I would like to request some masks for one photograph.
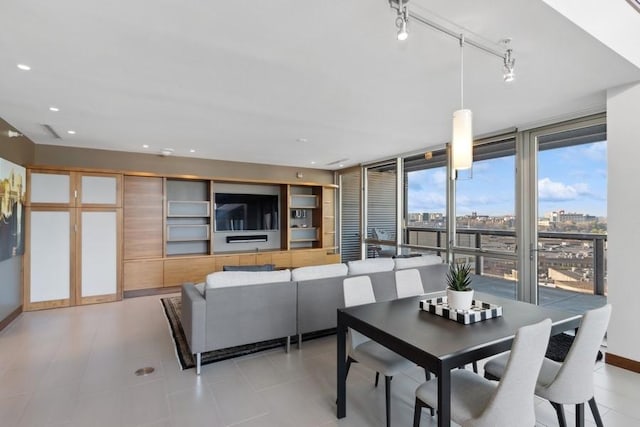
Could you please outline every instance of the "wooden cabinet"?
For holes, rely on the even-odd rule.
[[[337,246],[336,233],[336,224],[335,211],[336,207],[335,202],[336,197],[335,196],[336,192],[335,188],[329,187],[323,187],[322,192],[322,247],[326,249],[331,249],[335,250]]]
[[[118,174],[79,172],[29,169],[27,173],[27,194],[28,204],[33,207],[39,207],[48,206],[86,208],[97,207],[107,207],[120,208],[122,204],[122,175]]]
[[[319,250],[291,250],[291,266],[294,268],[305,266],[321,265],[326,263],[326,252],[323,248]]]
[[[239,183],[192,177],[170,177],[73,170],[56,170],[42,167],[27,169],[27,186],[24,273],[24,309],[29,310],[111,301],[121,299],[123,290],[130,291],[178,286],[186,282],[201,282],[211,272],[222,270],[225,265],[235,266],[273,264],[278,269],[337,262],[335,229],[335,186],[286,183]],[[272,204],[268,229],[264,233],[274,231],[274,243],[266,249],[240,244],[232,244],[234,252],[219,252],[232,247],[222,245],[216,253],[213,238],[224,234],[214,234],[215,210],[213,189],[220,188],[223,192],[230,184],[237,185],[248,193],[255,190],[249,186],[269,187],[268,195],[279,195],[279,203]]]
[[[28,185],[26,242],[24,309],[29,310],[120,300],[122,293],[122,209],[121,174],[111,174],[40,170],[28,170]]]
[[[164,286],[164,261],[161,259],[157,260],[146,260],[124,261],[123,286],[125,291],[146,289],[161,288]]]
[[[211,206],[211,181],[199,180],[166,179],[166,197],[167,201],[166,212],[166,256],[187,255],[208,255],[212,252],[211,237],[212,211]]]
[[[204,281],[207,275],[215,271],[216,265],[215,257],[190,257],[188,258],[182,258],[168,259],[164,261],[164,287],[168,287],[179,286],[186,282],[191,282],[196,283]]]
[[[288,249],[313,248],[317,248],[321,247],[321,232],[322,228],[321,217],[321,207],[322,187],[312,186],[295,186],[293,185],[289,187],[288,243]]]
[[[71,306],[74,302],[74,260],[75,256],[74,229],[75,220],[72,209],[62,207],[58,208],[52,208],[26,207],[26,248],[24,262],[25,279],[24,298],[24,307],[25,311],[38,309]]]
[[[163,229],[164,218],[163,203],[164,198],[163,189],[163,178],[155,177],[124,176],[124,204],[123,208],[124,226],[124,260],[155,258],[161,258],[163,254],[163,246],[164,242]],[[129,288],[125,279],[125,289]]]

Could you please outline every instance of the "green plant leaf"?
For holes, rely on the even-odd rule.
[[[463,264],[452,263],[450,266],[446,276],[448,288],[455,291],[470,291],[471,279],[470,275],[471,273],[471,266],[465,263]]]

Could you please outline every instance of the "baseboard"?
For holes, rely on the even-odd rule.
[[[169,287],[146,289],[136,290],[124,291],[123,296],[125,298],[129,298],[145,296],[161,295],[165,294],[174,293],[179,293],[181,288],[180,286],[175,286],[173,287]]]
[[[635,361],[637,360],[630,359],[607,352],[605,359],[605,363],[628,370],[633,372],[640,373],[640,361]]]
[[[6,327],[22,313],[22,305],[20,305],[11,313],[4,319],[0,321],[0,331],[1,331]]]

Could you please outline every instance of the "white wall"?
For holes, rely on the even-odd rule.
[[[614,306],[608,334],[608,351],[616,355],[640,362],[640,342],[638,330],[638,315],[640,308],[640,170],[638,163],[640,159],[640,84],[636,84],[609,90],[607,96],[608,173],[608,251],[607,255],[608,271],[608,301]]]
[[[604,44],[636,66],[640,67],[640,49],[638,49],[638,41],[640,37],[640,14],[636,12],[630,4],[623,0],[543,0],[543,1]]]

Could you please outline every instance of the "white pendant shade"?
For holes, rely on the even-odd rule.
[[[453,169],[457,170],[470,169],[472,166],[473,155],[472,154],[473,139],[472,122],[472,112],[468,109],[462,109],[454,112],[453,115],[452,153]]]

